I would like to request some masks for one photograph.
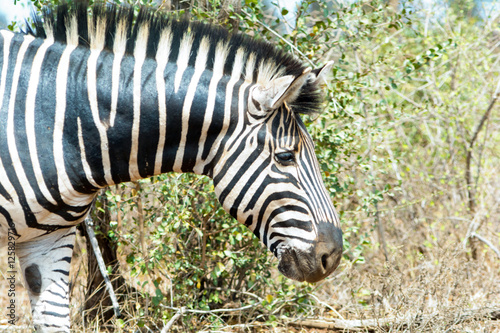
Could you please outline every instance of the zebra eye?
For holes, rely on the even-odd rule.
[[[295,158],[294,153],[290,152],[282,152],[280,153],[276,153],[275,156],[276,161],[281,164],[285,166],[293,165],[295,162]]]

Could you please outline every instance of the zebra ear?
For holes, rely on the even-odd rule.
[[[291,102],[296,99],[303,85],[309,77],[311,70],[312,69],[308,68],[299,76],[288,75],[276,78],[270,81],[266,86],[259,85],[252,91],[252,99],[259,104],[264,111],[271,111],[276,109],[285,102]]]
[[[333,61],[329,61],[322,67],[312,70],[310,74],[310,80],[314,83],[321,83],[321,81],[326,81],[326,80],[328,76],[331,72],[331,68],[332,68],[334,62]]]

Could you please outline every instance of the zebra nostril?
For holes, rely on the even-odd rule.
[[[327,254],[323,254],[321,258],[321,260],[322,266],[324,270],[327,270],[327,264],[328,256]]]

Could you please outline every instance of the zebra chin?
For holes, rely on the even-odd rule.
[[[278,258],[279,259],[278,270],[285,276],[289,278],[300,282],[305,281],[312,283],[320,281],[332,274],[339,265],[342,255],[343,248],[342,235],[340,229],[331,223],[320,223],[318,226],[318,237],[309,251],[305,251],[291,247],[284,247],[279,251]]]

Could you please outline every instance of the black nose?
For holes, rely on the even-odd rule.
[[[332,273],[336,269],[340,262],[343,250],[343,242],[341,229],[332,223],[320,223],[318,226],[318,237],[317,242],[312,251],[309,260],[313,263],[310,272],[305,272],[304,277],[307,282],[316,282],[323,279]]]

